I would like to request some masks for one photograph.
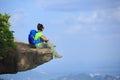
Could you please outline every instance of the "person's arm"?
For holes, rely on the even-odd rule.
[[[41,38],[42,40],[47,42],[48,40],[49,42],[49,39],[42,35]]]

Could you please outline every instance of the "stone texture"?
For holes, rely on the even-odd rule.
[[[32,69],[49,61],[52,59],[53,59],[53,53],[52,55],[53,51],[51,49],[47,48],[38,49],[34,48],[30,48],[28,44],[27,43],[17,42],[16,41],[17,47],[17,48],[14,52],[12,56],[11,52],[9,56],[8,54],[8,57],[4,58],[6,59],[4,60],[0,63],[0,74],[15,73],[28,70]]]

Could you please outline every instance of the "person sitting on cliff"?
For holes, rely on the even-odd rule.
[[[44,28],[44,26],[42,24],[38,23],[37,28],[38,29],[37,33],[36,33],[34,38],[35,40],[35,41],[39,39],[41,40],[37,43],[35,45],[36,48],[51,48],[53,51],[53,56],[56,58],[61,58],[63,57],[59,54],[57,52],[55,49],[55,45],[51,43],[50,42],[48,38],[44,36],[42,32],[43,32]]]

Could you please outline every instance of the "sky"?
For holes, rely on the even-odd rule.
[[[42,65],[32,70],[42,73],[62,73],[66,72],[70,73],[75,72],[80,72],[82,73],[87,72],[100,73],[98,72],[115,73],[120,73],[120,0],[0,0],[0,13],[4,14],[6,13],[11,15],[10,21],[11,25],[11,30],[15,31],[14,35],[15,39],[16,39],[21,42],[28,42],[28,35],[31,29],[36,29],[36,27],[38,23],[42,23],[44,25],[45,29],[43,33],[47,37],[51,40],[50,41],[56,45],[56,48],[55,48],[58,52],[60,54],[64,57],[60,59],[54,59],[49,62]]]

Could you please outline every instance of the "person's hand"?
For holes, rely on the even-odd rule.
[[[45,40],[46,44],[49,40],[47,40],[49,39]]]

